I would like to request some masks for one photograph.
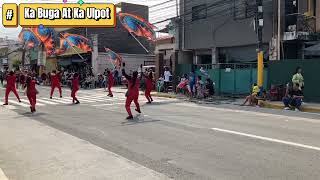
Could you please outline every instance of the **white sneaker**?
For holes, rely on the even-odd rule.
[[[297,108],[295,108],[296,113],[297,112],[299,112],[301,111]]]
[[[289,107],[285,107],[284,110],[290,110],[290,108]]]

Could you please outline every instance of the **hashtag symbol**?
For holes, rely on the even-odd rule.
[[[13,17],[13,10],[12,9],[8,9],[6,13],[6,20],[11,21]]]

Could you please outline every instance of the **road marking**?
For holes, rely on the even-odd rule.
[[[18,109],[18,108],[12,105],[5,105],[7,106],[3,106],[6,107],[7,109],[14,110]]]
[[[69,104],[72,102],[68,102],[55,99],[43,98],[41,98],[49,101],[51,101],[64,104]]]
[[[17,101],[11,100],[9,100],[9,103],[17,105],[24,107],[30,107],[30,105],[28,104],[21,103]]]
[[[37,102],[36,105],[39,106],[46,106],[44,104],[40,103]],[[22,102],[29,103],[29,101],[24,99],[21,99]],[[30,106],[30,105],[29,104],[29,106]]]
[[[79,101],[91,103],[96,102],[95,100],[83,98],[84,97],[78,96],[80,97],[77,97]],[[70,98],[70,101],[72,101],[72,98]]]
[[[7,176],[5,175],[1,168],[0,169],[0,180],[8,180]]]
[[[37,101],[47,104],[53,105],[57,105],[58,103],[53,102],[44,100],[42,99],[37,99]]]
[[[107,97],[107,95],[102,94],[98,94],[92,95],[93,94],[89,95],[86,95],[82,97],[94,98],[98,98]]]
[[[276,139],[266,137],[250,134],[240,132],[229,130],[217,128],[211,128],[212,130],[226,133],[231,134],[239,135],[240,136],[244,136],[246,137],[258,139],[266,141],[278,143],[287,145],[292,146],[308,149],[319,151],[320,151],[320,147],[318,147],[302,144],[297,143],[293,142],[287,141]]]
[[[102,97],[103,98],[89,97],[79,97],[79,98],[92,101],[94,102],[99,101],[103,101],[106,99]]]
[[[107,106],[120,105],[124,105],[124,103],[113,103],[111,104],[105,104],[91,105],[94,107],[100,107]]]

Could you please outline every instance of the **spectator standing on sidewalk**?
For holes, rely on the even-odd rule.
[[[193,69],[190,74],[189,77],[189,89],[191,97],[194,97],[195,93],[196,76],[195,70]]]
[[[172,76],[170,70],[169,72],[169,68],[167,67],[165,67],[164,76],[164,82],[165,92],[168,92],[168,88],[170,83],[170,77]]]
[[[122,71],[120,70],[120,66],[118,69],[118,77],[116,77],[118,82],[118,85],[122,85]]]
[[[296,71],[292,78],[292,82],[293,84],[297,84],[299,85],[299,89],[302,90],[303,90],[304,86],[304,79],[302,73],[302,69],[301,67],[297,67],[296,70]]]
[[[283,97],[283,102],[285,106],[285,110],[290,110],[290,106],[294,108],[296,112],[297,111],[300,111],[301,109],[302,100],[304,97],[303,93],[299,88],[300,85],[297,82],[295,85],[294,83],[292,89],[289,89],[289,83],[287,86],[286,94],[284,98]]]
[[[140,79],[142,79],[143,67],[143,65],[141,63],[137,71],[140,77]]]

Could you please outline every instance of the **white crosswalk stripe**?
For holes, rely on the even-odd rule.
[[[56,99],[42,98],[40,98],[48,101],[53,101],[53,102],[65,104],[69,104],[71,102],[68,102]]]
[[[91,98],[81,97],[82,96],[77,96],[78,100],[82,102],[92,103],[96,102],[96,100]],[[72,101],[72,98],[69,99]]]
[[[124,103],[113,103],[111,104],[103,104],[91,105],[94,107],[99,107],[106,106],[119,105],[124,105]]]
[[[12,104],[24,107],[31,107],[29,106],[31,105],[27,104],[21,102],[21,103],[17,101],[13,100],[9,100],[9,104]]]
[[[58,103],[53,102],[41,99],[38,99],[36,100],[45,104],[54,105],[58,105]]]
[[[95,102],[99,101],[103,101],[107,99],[104,97],[96,98],[98,97],[79,97],[79,99],[83,101],[83,100],[87,100]]]
[[[97,108],[102,109],[114,109],[123,108],[125,103],[126,98],[123,94],[119,93],[115,93],[114,97],[108,97],[106,92],[100,89],[101,90],[91,91],[85,91],[85,93],[78,93],[77,96],[78,99],[81,103],[81,105],[86,105]],[[72,103],[72,97],[68,96],[64,96],[63,98],[54,97],[53,99],[48,98],[40,94],[40,95],[37,96],[37,105],[35,106],[42,107],[60,105],[71,105]],[[22,107],[25,108],[30,106],[29,102],[26,96],[23,96],[22,102],[20,103],[13,97],[9,98],[9,105],[4,107],[14,110]],[[173,99],[161,98],[157,97],[159,98],[155,98],[155,102],[157,103],[173,101]],[[147,101],[144,96],[141,95],[139,98],[139,103],[143,104]],[[4,97],[0,97],[1,100]],[[132,106],[134,105],[132,102]]]
[[[23,102],[24,102],[28,104],[30,102],[28,100],[22,99],[20,100]],[[37,102],[36,105],[39,106],[46,106],[44,104],[40,103]],[[30,105],[29,104],[29,106],[30,106]]]

